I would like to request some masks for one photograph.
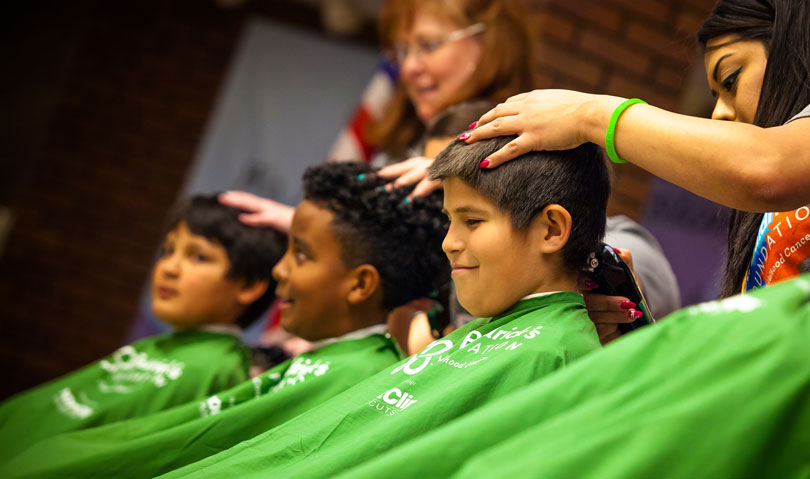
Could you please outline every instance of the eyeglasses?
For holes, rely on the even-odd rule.
[[[434,39],[418,39],[411,43],[395,45],[393,49],[389,54],[394,62],[401,65],[407,59],[408,55],[412,53],[421,60],[425,58],[439,49],[446,44],[479,34],[486,30],[486,25],[479,22],[464,28],[449,33],[442,38]]]

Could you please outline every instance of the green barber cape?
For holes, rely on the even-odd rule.
[[[343,478],[414,477],[426,478],[561,477],[590,478],[673,478],[810,477],[810,280],[807,276],[739,296],[678,311],[657,325],[629,335],[572,366],[346,472]]]
[[[110,356],[62,377],[17,395],[0,404],[0,463],[4,462],[32,444],[62,432],[78,430],[142,416],[207,396],[240,383],[248,378],[249,357],[247,349],[238,338],[230,334],[201,331],[185,331],[151,337],[120,348]]]
[[[594,327],[587,316],[583,300],[579,294],[564,292],[549,294],[522,300],[498,317],[476,320],[446,337],[432,343],[419,353],[374,376],[318,407],[274,429],[211,457],[170,473],[164,477],[330,477],[347,468],[376,456],[412,438],[476,409],[493,400],[523,387],[600,347]]]
[[[358,337],[350,335],[344,339],[324,345],[312,352],[299,355],[227,391],[156,414],[96,428],[59,435],[43,440],[0,468],[3,477],[116,478],[152,477],[201,459],[251,438],[292,418],[402,359],[402,352],[388,335],[374,334]]]

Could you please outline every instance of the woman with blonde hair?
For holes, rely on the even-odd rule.
[[[389,0],[384,6],[380,16],[379,29],[382,48],[399,68],[400,77],[393,100],[388,105],[383,116],[368,127],[370,141],[393,159],[407,157],[408,149],[419,142],[426,128],[439,112],[457,103],[474,99],[502,101],[532,85],[532,43],[527,7],[523,2],[514,0]]]
[[[384,158],[380,163],[392,165],[380,171],[380,175],[394,180],[394,187],[418,182],[411,196],[424,194],[437,186],[425,178],[424,170],[428,160],[422,157],[421,142],[426,128],[439,112],[459,102],[474,99],[505,101],[508,97],[532,88],[532,36],[528,20],[530,11],[523,0],[388,0],[381,11],[379,27],[382,48],[399,68],[399,79],[394,97],[380,119],[369,124],[365,132],[370,142]],[[241,218],[245,224],[267,226],[288,232],[292,216],[292,207],[245,192],[228,192],[220,197],[222,203],[250,211]]]

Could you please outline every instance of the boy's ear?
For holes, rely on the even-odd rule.
[[[363,264],[356,267],[351,271],[350,284],[350,288],[347,297],[349,304],[358,304],[367,300],[379,290],[380,281],[380,277],[379,273],[375,267],[369,264]]]
[[[566,244],[570,236],[572,225],[572,218],[569,212],[562,206],[558,204],[549,204],[542,211],[533,218],[531,227],[538,236],[536,239],[540,252],[548,254],[561,251]]]
[[[267,290],[269,286],[269,280],[256,280],[251,282],[245,282],[237,293],[237,302],[243,306],[248,306],[260,298]]]

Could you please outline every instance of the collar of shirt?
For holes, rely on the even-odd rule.
[[[238,339],[242,339],[243,335],[243,330],[234,324],[209,324],[201,326],[197,330],[221,334],[229,334],[234,336]]]
[[[520,301],[533,298],[549,295],[562,292],[564,291],[552,291],[550,292],[543,292],[531,294],[527,295],[520,299]],[[580,295],[581,297],[581,292]]]
[[[379,324],[368,327],[352,331],[339,337],[323,339],[312,343],[313,349],[317,349],[328,344],[344,340],[359,339],[367,337],[376,334],[387,334],[387,324]]]

